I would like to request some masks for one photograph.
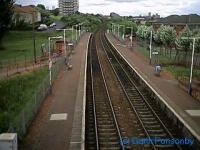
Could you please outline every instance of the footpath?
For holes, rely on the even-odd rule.
[[[196,100],[178,86],[178,82],[172,77],[166,75],[166,73],[161,73],[160,77],[155,76],[154,71],[154,66],[149,65],[149,61],[148,61],[144,58],[136,51],[134,51],[134,48],[131,50],[125,46],[110,34],[106,34],[109,40],[114,46],[117,50],[126,60],[155,91],[159,97],[162,97],[163,102],[178,118],[189,130],[200,142],[200,102]]]
[[[71,61],[72,69],[68,71],[66,67],[62,69],[54,83],[53,90],[52,94],[47,97],[44,101],[42,105],[38,114],[33,122],[23,143],[20,147],[20,149],[27,150],[67,150],[70,146],[73,126],[73,121],[76,120],[75,115],[76,110],[77,106],[77,97],[79,97],[81,102],[83,99],[84,89],[82,88],[85,83],[85,71],[87,51],[88,43],[90,35],[89,33],[85,33],[80,40],[78,44],[75,48],[73,55],[72,53]],[[77,114],[80,116],[82,114]],[[81,118],[78,119],[81,120]]]

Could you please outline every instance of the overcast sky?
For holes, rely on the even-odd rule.
[[[200,14],[200,0],[79,0],[79,4],[80,6],[79,11],[85,13],[97,13],[107,15],[111,13],[109,12],[115,12],[121,15],[147,15],[149,11],[153,14],[157,13],[164,17],[169,15],[176,14],[189,14],[193,13]],[[16,2],[25,5],[33,4],[37,4],[39,3],[43,4],[51,9],[52,7],[53,6],[58,7],[58,0],[16,0]]]

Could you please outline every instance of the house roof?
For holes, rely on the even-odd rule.
[[[14,12],[21,13],[32,13],[38,11],[33,7],[35,6],[26,6],[14,5]]]
[[[154,21],[151,23],[162,24],[200,24],[200,16],[196,14],[191,14],[189,15],[180,15],[182,16],[176,15],[172,15],[165,18],[161,18]]]

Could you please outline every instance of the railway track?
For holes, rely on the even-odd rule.
[[[123,145],[121,145],[121,136],[113,107],[110,98],[102,71],[101,65],[99,62],[96,49],[96,43],[95,38],[93,35],[90,40],[89,50],[87,80],[87,95],[86,114],[87,118],[86,119],[86,149],[96,149],[94,150],[104,149],[117,150],[124,149]]]
[[[133,112],[135,113],[142,127],[145,132],[146,137],[150,139],[155,137],[163,139],[172,139],[176,137],[177,137],[176,132],[176,131],[169,129],[170,125],[160,119],[164,115],[160,112],[163,111],[156,106],[155,106],[154,110],[152,107],[153,103],[149,103],[147,99],[148,97],[140,91],[137,85],[130,76],[124,68],[125,68],[118,59],[115,53],[115,51],[106,38],[104,34],[101,34],[101,41],[110,63],[117,77],[130,104]],[[183,148],[179,145],[173,144],[165,144],[152,142],[151,144],[153,149],[181,149]],[[156,112],[155,110],[156,107]]]
[[[180,133],[173,125],[162,110],[150,97],[146,92],[142,90],[141,86],[137,80],[135,80],[130,71],[116,52],[105,36],[104,32],[100,30],[92,36],[90,40],[87,71],[87,81],[86,120],[86,149],[93,149],[97,150],[102,149],[134,149],[138,150],[143,149],[149,150],[150,149],[162,150],[177,149],[187,149],[175,144],[163,144],[159,142],[151,141],[156,138],[165,139],[181,138]],[[136,136],[134,137],[149,139],[150,143],[140,146],[131,146],[122,144],[122,136],[130,138]],[[118,100],[112,97],[114,92],[110,89],[115,88],[114,84],[111,86],[114,81],[119,85],[118,92],[122,95],[121,102],[117,104]],[[129,127],[125,129],[124,127],[128,126],[126,115],[128,118]],[[139,133],[133,133],[138,129]],[[113,76],[109,70],[112,70]],[[128,111],[119,111],[123,109]],[[133,131],[133,128],[138,128]],[[115,76],[116,80],[114,79],[113,75]],[[104,55],[101,55],[103,51]],[[108,78],[109,74],[111,78]],[[131,129],[130,126],[133,126]],[[109,80],[113,79],[113,81]]]

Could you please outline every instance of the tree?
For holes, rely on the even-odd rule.
[[[53,23],[53,19],[50,17],[51,13],[47,10],[45,10],[39,7],[37,7],[37,9],[41,14],[41,23],[43,23],[47,25],[51,25],[49,24]]]
[[[176,46],[178,47],[185,52],[184,60],[188,59],[187,58],[187,55],[190,49],[192,40],[190,39],[189,39],[192,35],[192,33],[188,26],[186,26],[180,34],[178,38],[176,40]]]
[[[127,20],[125,20],[119,23],[122,25],[125,25],[125,27],[132,27],[133,35],[136,34],[137,28],[137,24],[135,22]],[[125,34],[130,34],[131,33],[131,29],[130,28],[126,28],[125,30]]]
[[[195,51],[196,53],[200,53],[200,39],[196,39],[195,46]],[[200,32],[199,32],[194,36],[196,37],[200,37]]]
[[[11,23],[13,12],[13,5],[14,1],[12,0],[0,0],[0,49],[3,49],[2,40],[2,39],[7,31],[9,30],[9,26]]]
[[[160,28],[159,33],[160,31],[159,35],[160,33],[160,39],[164,45],[165,51],[165,55],[166,53],[166,49],[169,48],[170,52],[170,58],[171,56],[171,49],[174,44],[175,44],[176,36],[176,32],[174,28],[169,26],[164,26],[163,24]]]
[[[141,26],[138,26],[138,29],[136,33],[137,36],[143,39],[145,39],[147,30],[147,26],[143,25],[139,25]]]
[[[57,8],[51,11],[54,16],[58,16],[59,14],[59,8]]]
[[[86,29],[87,30],[91,31],[95,31],[102,23],[101,17],[89,14],[86,14],[76,13],[74,14],[70,14],[62,17],[61,19],[64,23],[65,21],[66,26],[68,27],[72,27],[74,25],[81,23],[83,23],[83,25]]]
[[[182,47],[181,48],[185,51],[186,56],[190,48],[191,44],[191,39],[189,39],[192,35],[192,33],[188,26],[186,26],[181,33],[177,39],[178,42],[176,42],[180,44],[178,45]],[[187,38],[188,36],[188,39],[184,39],[182,38]]]
[[[42,9],[45,10],[45,6],[42,4],[38,4],[37,7]]]

